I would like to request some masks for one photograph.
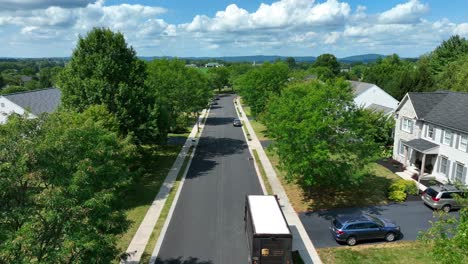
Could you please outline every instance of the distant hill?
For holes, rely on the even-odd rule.
[[[376,61],[378,58],[382,58],[386,57],[386,55],[376,54],[361,54],[363,55],[358,55],[341,58],[337,59],[341,62],[346,63],[355,63],[360,62],[367,63]]]
[[[250,56],[235,56],[213,57],[174,57],[170,56],[148,57],[140,57],[140,59],[150,61],[154,59],[163,59],[161,58],[173,59],[177,58],[181,59],[186,60],[221,61],[234,63],[237,62],[260,63],[269,62],[273,62],[277,60],[285,60],[290,56],[266,55],[254,55]],[[361,54],[363,55],[358,55],[341,58],[337,60],[343,63],[354,63],[361,62],[366,63],[373,62],[382,57],[386,57],[386,55],[376,54]],[[292,56],[298,62],[314,62],[317,58],[314,56]]]

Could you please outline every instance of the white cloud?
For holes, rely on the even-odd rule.
[[[331,32],[325,35],[324,43],[327,44],[335,44],[339,39],[341,35],[341,33],[339,32]]]
[[[336,0],[331,0],[315,5],[313,0],[280,0],[269,5],[262,3],[258,9],[254,12],[250,13],[234,4],[229,5],[224,11],[220,11],[212,18],[202,15],[198,15],[193,19],[191,23],[183,25],[188,31],[239,31],[259,29],[278,28],[291,28],[302,26],[322,26],[327,25],[338,26],[344,23],[345,18],[349,17],[350,9],[348,3],[341,3]]]
[[[454,30],[454,34],[460,35],[460,36],[468,38],[468,23],[464,23],[457,25]]]
[[[419,0],[410,0],[403,4],[399,4],[387,11],[386,11],[379,15],[379,21],[382,23],[399,23],[403,24],[408,23],[414,23],[419,22],[421,16],[429,11],[429,5],[420,3]]]
[[[97,2],[94,0],[0,0],[0,10],[13,10],[36,9],[43,9],[54,6],[57,7],[69,8],[84,7],[91,3]]]

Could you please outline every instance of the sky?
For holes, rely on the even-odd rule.
[[[331,53],[338,57],[370,53],[387,54],[395,53],[404,57],[417,57],[431,51],[444,40],[455,34],[468,38],[468,0],[269,0],[63,0],[0,0],[0,57],[67,57],[71,55],[79,36],[83,36],[94,27],[106,27],[123,33],[128,44],[134,48],[139,56],[205,57],[259,55],[304,56],[317,56],[324,53]]]

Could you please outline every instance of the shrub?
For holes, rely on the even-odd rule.
[[[388,199],[397,202],[402,202],[406,200],[406,198],[407,194],[403,191],[397,190],[389,192],[389,194]]]
[[[398,191],[405,192],[406,190],[406,183],[404,181],[406,180],[398,180],[394,182],[389,186],[389,193],[391,192]]]
[[[419,191],[417,186],[415,182],[410,180],[404,180],[405,182],[405,192],[410,195],[418,195],[418,191]]]

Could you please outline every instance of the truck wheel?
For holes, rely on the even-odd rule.
[[[351,236],[352,237],[349,237],[346,241],[346,242],[349,246],[353,246],[356,245],[357,241],[356,238]]]

